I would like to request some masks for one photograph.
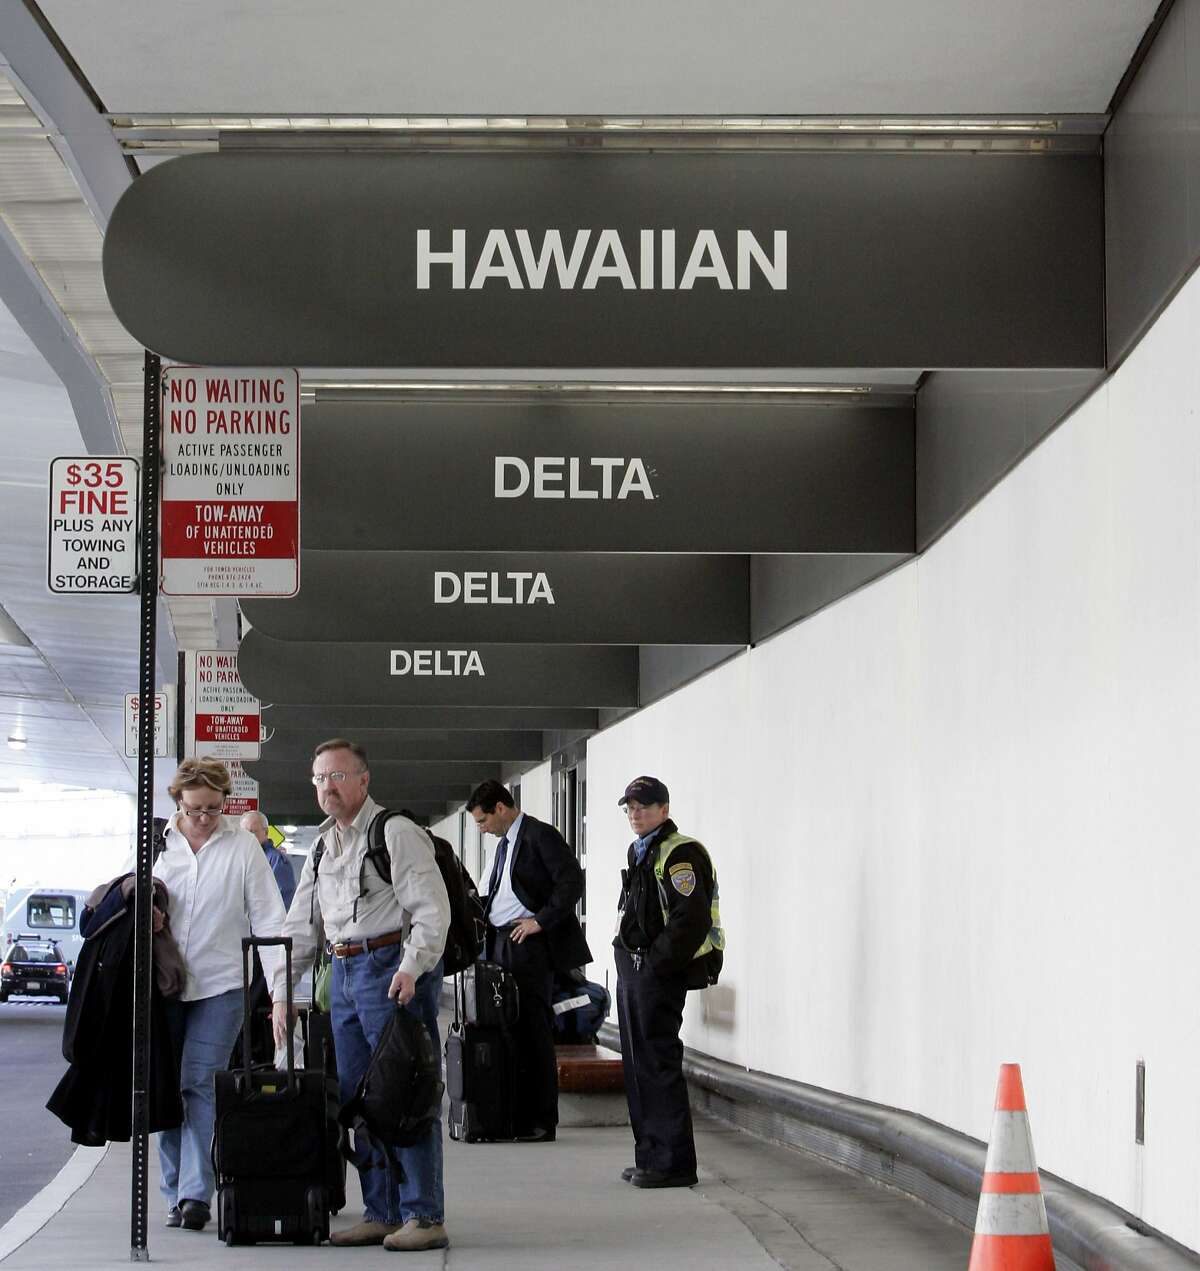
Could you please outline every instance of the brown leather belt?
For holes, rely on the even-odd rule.
[[[405,936],[401,930],[377,936],[373,936],[358,942],[335,943],[332,947],[333,955],[340,958],[358,956],[373,949],[401,943]]]

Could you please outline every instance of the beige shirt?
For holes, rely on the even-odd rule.
[[[392,883],[389,888],[366,858],[369,824],[382,809],[368,796],[349,828],[341,831],[331,816],[319,828],[324,843],[314,896],[312,854],[306,861],[281,934],[293,937],[293,988],[311,969],[318,949],[325,938],[334,943],[353,942],[397,931],[404,932],[403,953],[399,968],[415,978],[433,968],[443,953],[449,922],[449,901],[429,836],[405,816],[393,815],[385,825],[385,841],[391,860]],[[273,1001],[284,1001],[285,968],[283,958],[270,981]]]

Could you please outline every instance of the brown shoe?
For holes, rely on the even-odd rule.
[[[450,1244],[444,1225],[425,1218],[411,1218],[398,1230],[382,1241],[385,1248],[392,1251],[420,1251],[444,1248]]]
[[[387,1237],[401,1230],[400,1224],[383,1223],[371,1221],[363,1221],[348,1229],[331,1233],[330,1240],[331,1245],[350,1247],[378,1245],[384,1244]]]

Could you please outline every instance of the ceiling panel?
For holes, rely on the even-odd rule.
[[[749,7],[718,0],[626,0],[589,6],[546,0],[516,0],[499,7],[454,0],[420,6],[387,0],[355,0],[332,6],[321,0],[261,0],[251,6],[228,0],[125,0],[97,21],[93,6],[74,0],[41,0],[44,12],[110,112],[135,113],[470,115],[543,114],[927,114],[1104,111],[1157,6],[1157,0],[915,0],[847,0],[835,5],[811,0],[760,0]]]

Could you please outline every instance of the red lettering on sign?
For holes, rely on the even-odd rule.
[[[195,734],[197,741],[251,743],[260,741],[260,722],[258,716],[234,716],[222,714],[197,714],[195,720]]]
[[[163,557],[177,559],[227,559],[233,557],[252,557],[258,559],[294,559],[298,553],[299,527],[298,503],[292,501],[272,501],[250,502],[227,500],[199,501],[170,500],[162,503],[161,541]]]
[[[90,490],[81,488],[63,490],[59,492],[59,515],[74,513],[85,515],[124,516],[129,513],[129,493],[124,490]]]

